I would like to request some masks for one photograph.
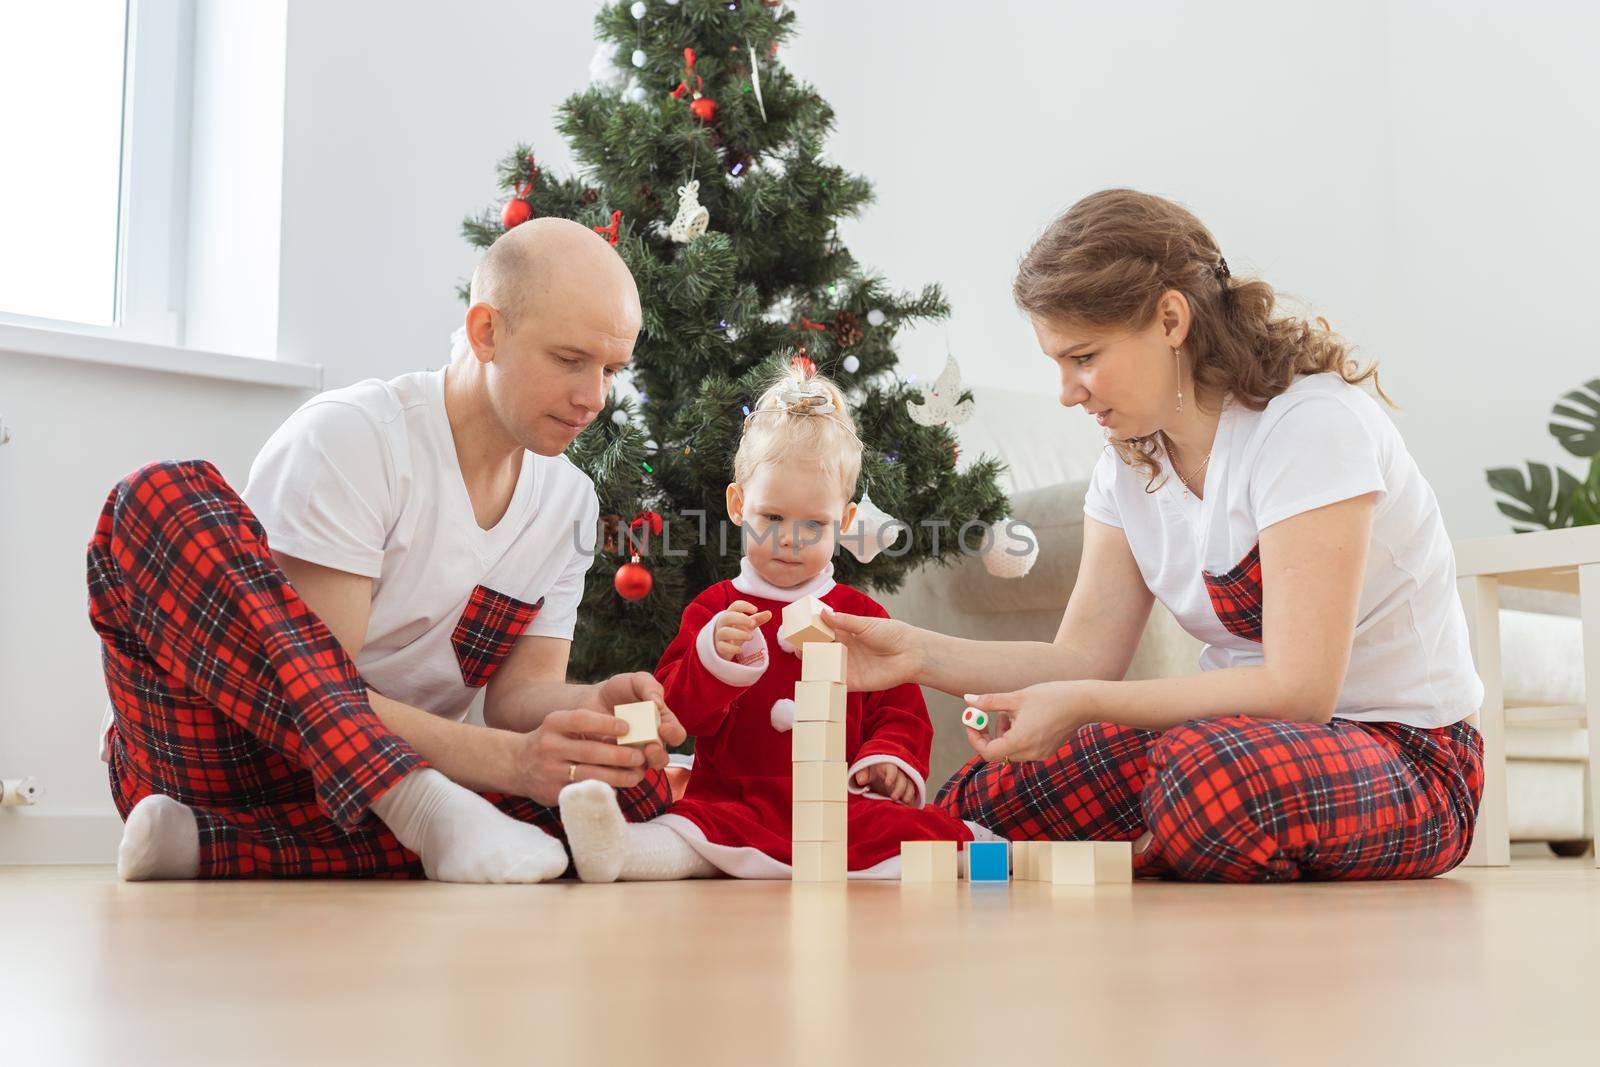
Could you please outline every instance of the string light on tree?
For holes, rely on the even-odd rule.
[[[642,20],[647,11],[647,7],[643,0],[636,0],[630,7],[630,12],[636,20]]]

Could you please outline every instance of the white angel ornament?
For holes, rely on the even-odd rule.
[[[973,400],[959,400],[962,390],[959,368],[952,356],[948,356],[946,365],[931,387],[924,389],[924,402],[907,401],[907,410],[913,421],[923,426],[950,426],[962,424],[970,418],[974,407]]]

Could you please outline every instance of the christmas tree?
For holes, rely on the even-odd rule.
[[[499,181],[509,198],[463,222],[464,236],[480,249],[528,217],[559,216],[588,224],[613,241],[638,283],[644,318],[630,373],[636,397],[620,397],[569,450],[569,457],[595,481],[602,518],[601,549],[589,573],[571,656],[571,677],[592,680],[622,671],[651,669],[676,632],[687,600],[739,570],[738,530],[727,525],[724,499],[745,411],[786,361],[804,358],[847,390],[865,448],[859,494],[905,525],[892,545],[866,562],[843,550],[835,559],[837,581],[871,591],[894,591],[916,566],[978,548],[988,527],[1008,513],[997,461],[982,456],[963,466],[949,426],[971,409],[955,382],[954,365],[926,392],[897,378],[894,339],[899,328],[949,314],[939,286],[899,293],[857,263],[837,237],[837,220],[857,215],[871,200],[871,185],[826,160],[822,149],[834,117],[826,101],[777,62],[780,46],[795,30],[795,16],[784,4],[743,0],[639,0],[605,6],[596,15],[600,71],[592,84],[560,105],[559,123],[582,173],[562,178],[539,166],[533,147],[519,144],[499,165]]]

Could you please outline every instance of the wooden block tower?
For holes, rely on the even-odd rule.
[[[792,824],[793,877],[794,881],[829,882],[845,880],[847,873],[847,765],[845,759],[846,685],[846,647],[833,642],[833,632],[821,619],[822,603],[814,597],[796,601],[785,608],[779,637],[801,649],[802,676],[796,687],[793,739],[793,798]]]

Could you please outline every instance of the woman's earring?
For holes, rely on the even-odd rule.
[[[1175,361],[1175,372],[1178,381],[1177,398],[1177,412],[1181,414],[1183,407],[1183,397],[1181,377],[1181,364],[1179,358],[1179,348],[1172,348]]]

